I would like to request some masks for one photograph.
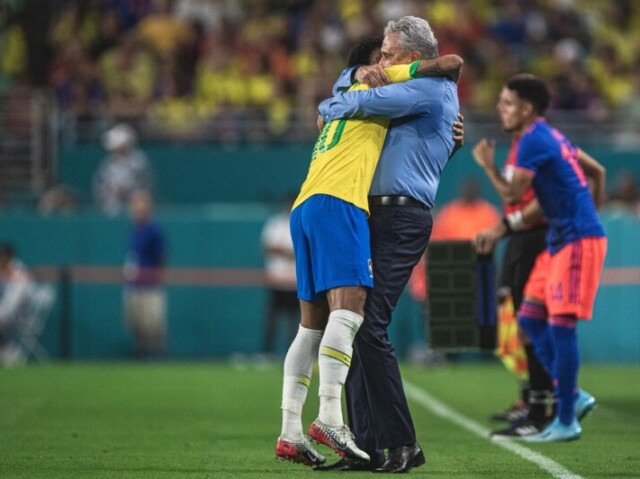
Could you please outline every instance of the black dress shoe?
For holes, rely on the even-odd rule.
[[[407,473],[413,468],[425,464],[426,460],[423,452],[417,442],[412,446],[402,446],[395,448],[389,449],[389,453],[387,459],[381,467],[373,469],[373,472],[380,473]]]
[[[331,465],[325,466],[319,466],[314,468],[315,471],[322,471],[337,472],[342,471],[346,472],[353,471],[371,471],[377,467],[377,464],[367,463],[358,462],[348,458],[344,458]]]

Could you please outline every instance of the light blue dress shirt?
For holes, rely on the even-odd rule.
[[[392,119],[370,190],[370,195],[402,195],[411,197],[433,208],[442,171],[454,149],[453,128],[459,109],[456,83],[446,78],[427,77],[367,90],[349,92],[345,91],[351,84],[351,68],[343,72],[334,86],[334,97],[323,101],[319,107],[319,112],[325,122],[345,118],[383,117]]]

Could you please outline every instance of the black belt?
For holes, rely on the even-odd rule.
[[[396,195],[387,195],[383,196],[368,196],[369,206],[388,206],[392,205],[403,206],[415,206],[419,207],[428,211],[431,209],[425,205],[425,204],[413,198],[408,196]]]

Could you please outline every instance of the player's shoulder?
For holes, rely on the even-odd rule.
[[[519,144],[519,148],[526,147],[543,146],[553,139],[552,129],[546,122],[540,121],[536,121],[527,129],[520,139]]]

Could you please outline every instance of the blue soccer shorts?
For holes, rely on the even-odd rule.
[[[322,298],[328,290],[338,287],[362,285],[371,289],[373,285],[369,230],[366,213],[352,204],[332,196],[319,194],[310,197],[292,211],[290,222],[296,265],[298,296],[301,300],[312,301]]]

